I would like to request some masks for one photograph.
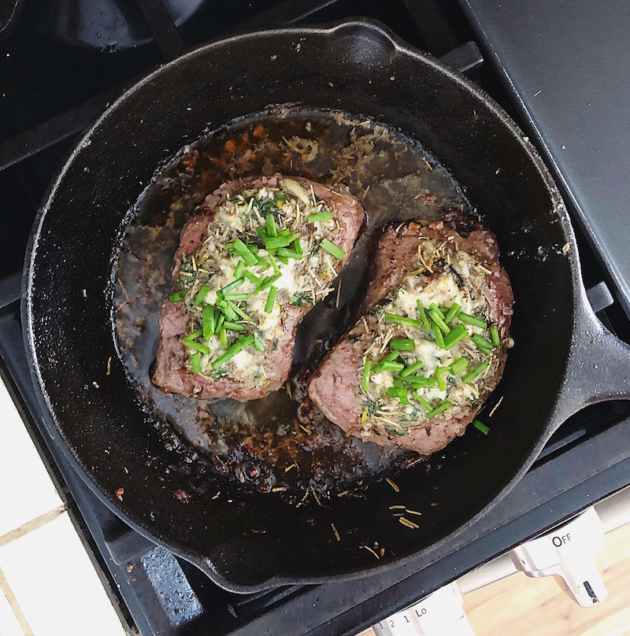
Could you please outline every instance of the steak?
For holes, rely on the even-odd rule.
[[[282,387],[290,371],[296,328],[307,312],[331,291],[331,284],[347,262],[363,221],[364,211],[353,195],[301,178],[288,178],[277,174],[271,177],[251,177],[223,184],[205,199],[197,215],[188,220],[183,229],[175,256],[173,278],[177,291],[164,301],[159,324],[160,340],[153,382],[163,390],[203,399],[232,398],[243,401],[260,398]]]
[[[381,445],[406,447],[426,456],[438,450],[463,433],[501,378],[508,350],[513,344],[509,331],[512,313],[513,297],[509,278],[499,262],[499,250],[495,236],[486,229],[474,229],[466,238],[443,222],[419,221],[387,230],[381,238],[375,255],[370,283],[360,311],[362,316],[331,351],[312,377],[308,388],[309,396],[327,417],[348,433]]]

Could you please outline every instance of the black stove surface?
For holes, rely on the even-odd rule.
[[[125,623],[146,636],[196,634],[276,636],[354,634],[474,568],[630,483],[630,446],[626,443],[630,422],[630,403],[614,402],[592,406],[568,420],[553,437],[534,466],[511,493],[463,535],[403,567],[352,581],[311,586],[293,586],[251,595],[237,595],[218,588],[197,569],[131,530],[100,502],[66,460],[64,450],[46,431],[31,382],[22,341],[19,306],[21,270],[26,243],[36,210],[61,161],[84,128],[139,75],[193,46],[223,33],[300,22],[327,22],[360,15],[379,19],[413,45],[437,55],[481,85],[518,120],[519,114],[496,74],[479,52],[472,28],[454,0],[296,0],[288,2],[233,0],[218,12],[205,2],[186,20],[171,16],[177,3],[138,0],[132,26],[137,40],[116,46],[111,32],[105,31],[102,48],[90,33],[68,32],[68,23],[42,25],[42,7],[37,14],[27,3],[13,31],[0,46],[0,202],[0,369],[97,565],[110,582],[110,592]],[[600,265],[601,257],[578,235],[586,287],[600,318],[624,340],[629,340],[630,324],[606,286],[607,274]],[[77,0],[57,4],[88,9],[91,2]],[[152,32],[156,41],[144,42]]]

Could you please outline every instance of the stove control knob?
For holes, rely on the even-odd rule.
[[[595,563],[594,557],[603,546],[605,537],[603,525],[595,509],[591,508],[571,521],[542,536],[521,545],[511,552],[511,558],[516,567],[528,576],[536,578],[553,575],[558,581],[563,590],[582,607],[589,607],[606,599],[607,590]]]
[[[463,609],[463,599],[457,583],[453,582],[431,594],[418,603],[382,621],[373,627],[374,633],[379,636],[475,636],[474,632]]]

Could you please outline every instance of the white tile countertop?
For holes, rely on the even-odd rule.
[[[127,634],[110,600],[56,489],[5,386],[0,379],[0,527],[0,636],[123,636]]]

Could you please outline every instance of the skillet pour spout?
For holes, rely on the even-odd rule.
[[[366,20],[352,20],[329,26],[302,27],[239,35],[211,43],[155,70],[111,105],[70,154],[36,218],[24,271],[23,317],[32,373],[48,428],[66,445],[68,455],[97,494],[119,515],[145,536],[201,567],[218,585],[243,593],[283,584],[329,581],[379,572],[384,578],[399,565],[417,570],[453,545],[456,537],[474,530],[475,520],[500,499],[527,470],[554,429],[571,413],[591,401],[628,395],[629,349],[603,330],[586,304],[573,232],[558,190],[533,146],[500,107],[469,81],[430,56],[408,47],[380,24]],[[451,172],[490,230],[497,235],[516,300],[512,331],[515,342],[495,396],[504,398],[492,418],[492,433],[485,438],[467,433],[438,455],[395,476],[398,493],[385,481],[372,484],[358,496],[332,497],[320,506],[310,500],[300,507],[290,505],[279,495],[247,492],[196,472],[175,449],[169,450],[125,373],[112,327],[112,263],[131,208],[155,173],[179,149],[228,123],[288,102],[314,109],[336,109],[391,126],[418,142]],[[403,505],[420,513],[416,529],[403,526],[391,513],[391,505]]]

